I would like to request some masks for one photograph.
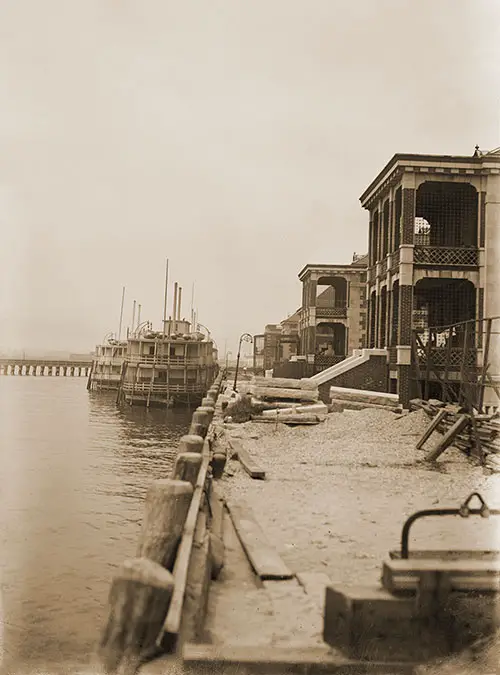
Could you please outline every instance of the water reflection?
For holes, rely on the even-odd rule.
[[[113,572],[124,559],[134,556],[142,514],[142,499],[151,481],[169,475],[178,440],[188,429],[191,411],[116,408],[114,394],[87,393],[83,380],[69,378],[55,381],[51,378],[0,378],[0,429],[2,472],[2,491],[0,497],[1,567],[5,628],[3,673],[35,672],[41,666],[50,672],[65,672],[64,663],[85,664],[105,619],[107,594]]]

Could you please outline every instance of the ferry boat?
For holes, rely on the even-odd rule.
[[[117,340],[113,334],[108,334],[100,345],[96,345],[95,355],[95,359],[93,360],[88,382],[88,389],[96,391],[105,390],[117,390],[119,387],[123,365],[127,348],[127,341]]]
[[[160,332],[153,331],[149,322],[129,335],[117,400],[132,405],[143,405],[149,407],[166,407],[199,405],[203,397],[214,381],[218,372],[217,357],[217,350],[211,338],[193,329],[191,322],[184,320],[164,320],[164,330]]]

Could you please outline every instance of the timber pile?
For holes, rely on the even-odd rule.
[[[498,414],[487,415],[482,413],[473,417],[466,415],[469,423],[456,436],[453,442],[453,446],[469,455],[483,454],[486,465],[495,470],[500,471],[500,419]],[[435,419],[441,410],[443,412],[435,430],[445,435],[457,422],[460,416],[464,415],[464,409],[455,404],[447,404],[435,399],[427,400],[415,399],[410,402],[410,410],[424,410],[430,419]],[[476,434],[480,444],[480,448],[476,448],[475,435],[472,427],[475,426]]]
[[[274,378],[254,377],[251,382],[249,393],[252,397],[252,403],[261,407],[263,413],[259,415],[252,415],[252,420],[263,422],[279,421],[286,424],[298,425],[307,424],[318,424],[329,410],[319,400],[318,385],[307,378],[300,379],[284,378]]]

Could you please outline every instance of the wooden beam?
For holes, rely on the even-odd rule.
[[[270,544],[261,528],[257,522],[251,508],[243,502],[226,501],[226,505],[239,538],[253,569],[262,580],[283,579],[292,579],[293,574],[282,560],[276,551]]]
[[[251,478],[256,479],[265,479],[265,471],[250,455],[241,442],[235,439],[230,438],[229,441],[232,448],[237,454],[239,462]]]
[[[411,662],[386,662],[349,659],[338,650],[333,650],[327,645],[316,647],[306,645],[302,647],[271,645],[239,646],[189,643],[184,645],[182,657],[185,664],[200,668],[200,672],[222,673],[232,666],[237,670],[247,673],[285,672],[290,673],[306,672],[310,675],[317,675],[327,673],[342,675],[354,675],[358,673],[377,673],[384,675],[391,673],[402,675],[412,675],[416,664]]]
[[[458,435],[470,422],[470,417],[467,415],[460,415],[455,423],[448,431],[439,442],[435,448],[426,455],[425,461],[431,462],[436,460],[453,442]]]
[[[458,591],[473,591],[496,592],[500,591],[500,560],[448,560],[408,559],[410,560],[391,560],[383,564],[382,581],[382,586],[390,592],[416,591],[422,575],[429,572],[448,575],[451,590]]]
[[[428,427],[416,445],[416,450],[421,449],[427,440],[428,440],[439,424],[447,415],[447,409],[441,408]]]
[[[157,642],[159,647],[167,634],[178,635],[181,623],[182,613],[187,577],[195,530],[201,503],[209,461],[209,449],[208,442],[205,442],[202,464],[199,471],[198,478],[187,516],[182,537],[176,557],[173,570],[174,584],[174,589],[168,613],[165,620],[164,625]]]

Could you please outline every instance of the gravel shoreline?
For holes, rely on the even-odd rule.
[[[492,506],[500,501],[499,476],[490,474],[454,448],[448,449],[434,468],[418,462],[426,452],[414,450],[416,442],[430,422],[422,411],[399,415],[383,410],[367,409],[327,414],[325,421],[316,426],[298,427],[248,422],[240,425],[229,425],[227,432],[230,437],[240,438],[250,453],[266,471],[266,481],[251,480],[237,461],[230,461],[221,484],[226,495],[234,499],[244,499],[252,508],[263,529],[289,567],[295,572],[324,572],[334,584],[377,584],[383,560],[388,558],[389,550],[398,549],[401,529],[406,518],[419,509],[458,505],[473,491],[478,490]],[[418,548],[500,548],[498,523],[471,518],[431,518],[413,526],[410,546]],[[437,433],[425,445],[429,449],[440,437]]]

